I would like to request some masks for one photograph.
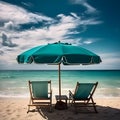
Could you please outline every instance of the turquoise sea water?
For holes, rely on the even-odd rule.
[[[83,82],[87,83],[91,82],[99,82],[98,86],[95,92],[94,97],[120,97],[120,70],[70,70],[68,71],[62,70],[61,73],[62,90],[62,94],[64,94],[68,95],[68,90],[70,90],[74,91],[77,81],[83,83]],[[54,96],[54,95],[58,94],[58,72],[57,70],[47,71],[48,70],[40,71],[27,71],[23,70],[25,71],[19,70],[21,71],[16,70],[12,71],[8,70],[9,71],[0,71],[0,97],[29,97],[28,82],[28,80],[32,80],[36,81],[37,80],[42,81],[47,80],[51,80],[52,82],[53,98]]]

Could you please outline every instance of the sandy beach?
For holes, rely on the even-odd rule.
[[[30,112],[27,114],[27,106],[29,99],[30,98],[0,98],[0,120],[47,120],[45,119],[52,120],[89,120],[119,120],[120,118],[120,98],[116,98],[118,97],[114,98],[98,98],[94,99],[97,104],[97,107],[98,113],[86,112],[80,112],[77,114],[75,114],[74,109],[73,107],[69,106],[68,105],[68,109],[64,110],[56,110],[53,103],[53,111],[50,113],[47,107],[46,108],[42,108],[38,111]],[[52,102],[55,103],[55,101]],[[33,108],[34,110],[34,107]]]

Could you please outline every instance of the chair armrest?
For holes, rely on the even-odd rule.
[[[48,93],[49,98],[52,98],[52,88]]]
[[[50,91],[50,95],[52,96],[52,88]]]
[[[73,94],[69,89],[69,100],[72,99],[73,99]]]

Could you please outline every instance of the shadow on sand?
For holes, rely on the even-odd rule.
[[[89,120],[87,119],[92,120],[120,120],[120,109],[112,108],[108,106],[97,106],[97,109],[98,113],[95,113],[93,109],[94,108],[88,108],[90,109],[83,107],[85,108],[79,108],[77,115],[75,112],[75,108],[73,106],[69,106],[68,109],[62,110],[57,110],[54,108],[54,104],[53,106],[53,108],[52,112],[48,112],[50,111],[48,109],[43,107],[37,110],[36,113],[37,111],[39,115],[40,114],[41,117],[42,115],[43,120]]]

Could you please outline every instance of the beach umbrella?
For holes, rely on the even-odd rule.
[[[31,64],[32,62],[42,64],[54,64],[58,65],[59,81],[59,96],[61,96],[61,77],[60,72],[61,67],[60,66],[62,62],[64,66],[65,65],[76,65],[83,64],[81,65],[97,64],[101,62],[101,60],[100,56],[97,55],[90,51],[79,46],[75,46],[71,44],[67,43],[56,42],[56,43],[49,44],[45,45],[41,45],[30,49],[17,56],[17,59],[18,63],[29,63]]]

